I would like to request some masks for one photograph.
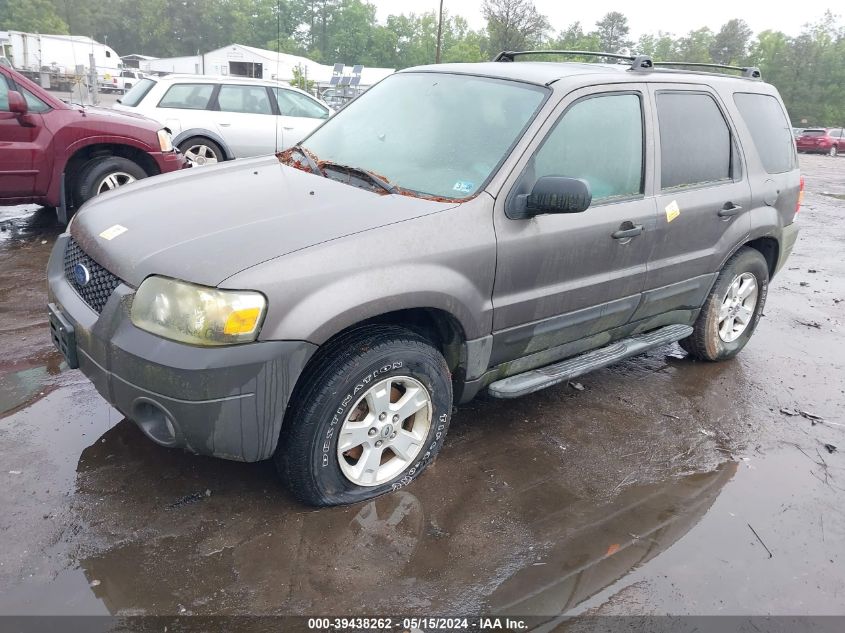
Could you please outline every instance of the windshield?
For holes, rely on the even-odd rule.
[[[803,135],[806,136],[823,136],[827,134],[826,130],[822,129],[813,129],[809,130],[804,130]]]
[[[481,189],[522,133],[543,101],[548,91],[541,87],[487,78],[433,73],[399,73],[386,79],[372,88],[316,130],[302,145],[320,161],[327,161],[376,173],[402,189],[434,196],[460,199],[472,196]]]
[[[137,106],[150,90],[157,82],[148,78],[142,78],[118,101],[123,105],[131,107]]]

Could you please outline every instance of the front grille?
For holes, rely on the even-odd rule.
[[[111,273],[84,253],[75,240],[71,238],[67,245],[64,258],[64,271],[67,280],[81,298],[93,309],[98,313],[101,313],[107,301],[117,286],[122,283],[121,279]],[[90,276],[89,281],[84,286],[79,284],[75,272],[75,268],[79,263],[86,268]]]

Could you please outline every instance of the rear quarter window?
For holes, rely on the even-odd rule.
[[[734,93],[734,101],[748,130],[764,168],[770,174],[782,173],[794,169],[796,165],[794,142],[790,124],[782,107],[777,99],[771,95],[748,93]]]

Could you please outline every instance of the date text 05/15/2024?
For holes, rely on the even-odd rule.
[[[528,627],[525,621],[517,618],[497,617],[479,617],[475,618],[453,617],[406,617],[402,618],[380,617],[362,617],[342,618],[308,618],[308,629],[318,631],[387,631],[399,629],[412,633],[423,631],[430,633],[436,631],[479,630],[504,630],[515,631],[524,630]]]

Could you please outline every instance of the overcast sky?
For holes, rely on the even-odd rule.
[[[707,25],[714,31],[731,18],[743,18],[756,33],[768,29],[783,31],[790,35],[797,35],[804,23],[818,21],[828,7],[840,14],[835,8],[841,4],[828,0],[803,0],[799,2],[780,2],[776,0],[711,0],[683,3],[679,0],[649,0],[644,3],[623,3],[565,2],[561,0],[534,0],[538,10],[547,16],[556,32],[575,21],[580,21],[586,30],[591,30],[597,20],[610,11],[620,11],[627,16],[634,38],[644,33],[651,33],[660,30],[681,34]],[[391,13],[419,13],[438,8],[438,0],[367,0],[378,7],[378,17],[381,22]],[[450,13],[461,15],[467,19],[473,28],[481,28],[485,24],[481,14],[481,0],[444,0],[444,6]]]

